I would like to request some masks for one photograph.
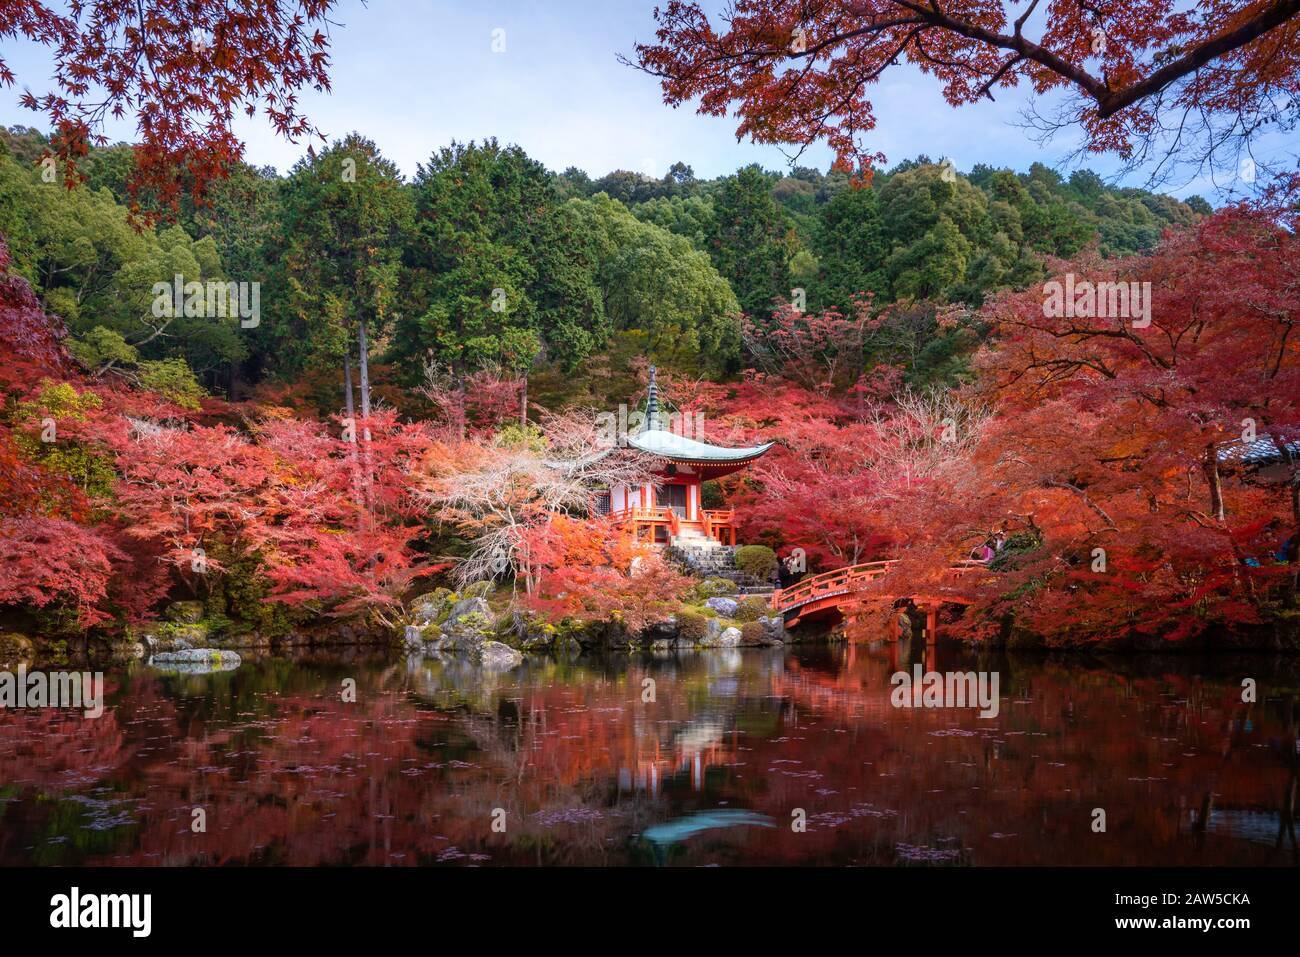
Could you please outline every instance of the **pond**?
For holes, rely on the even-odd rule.
[[[106,675],[107,706],[98,720],[67,709],[0,710],[0,864],[183,865],[910,865],[1282,865],[1298,862],[1284,806],[1295,795],[1300,660],[1259,656],[1204,658],[1157,656],[1106,659],[1018,657],[882,643],[817,645],[569,661],[534,659],[506,673],[487,673],[460,662],[408,659],[351,649],[335,655],[251,660],[218,675],[167,674],[143,665]],[[998,676],[998,714],[983,718],[974,707],[894,707],[890,676],[915,664],[940,671],[973,670]],[[1257,684],[1257,702],[1242,702],[1245,678]]]

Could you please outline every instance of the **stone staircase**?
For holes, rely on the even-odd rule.
[[[741,594],[767,594],[771,592],[771,583],[758,581],[740,571],[735,564],[735,547],[725,545],[693,529],[683,529],[681,534],[671,537],[665,555],[689,574],[702,579],[711,578],[722,578],[735,582]]]

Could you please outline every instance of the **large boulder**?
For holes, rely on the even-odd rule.
[[[724,629],[719,637],[718,642],[718,647],[736,647],[741,644],[743,636],[742,631],[735,626]]]
[[[768,644],[784,644],[788,636],[782,616],[778,615],[763,616],[758,619],[758,623],[762,628],[763,640]]]
[[[712,609],[722,616],[730,619],[735,613],[738,606],[737,600],[726,597],[711,597],[704,602],[705,606]]]
[[[490,608],[484,598],[468,598],[455,603],[447,617],[429,644],[432,651],[452,651],[476,655],[482,643],[495,635],[495,627]]]
[[[168,652],[154,655],[149,664],[162,671],[187,674],[208,673],[232,670],[240,666],[241,660],[238,654],[230,650],[206,648]]]
[[[455,597],[454,593],[446,588],[440,588],[417,597],[410,603],[412,623],[421,627],[437,623],[441,618]]]
[[[512,618],[511,629],[517,646],[520,650],[531,653],[543,652],[552,646],[556,639],[557,629],[538,615],[528,612],[515,611]]]
[[[460,625],[461,620],[471,615],[477,615],[490,620],[492,616],[491,610],[486,599],[479,597],[468,597],[455,602],[442,625],[443,631],[449,633],[457,630]]]
[[[409,625],[405,627],[403,642],[403,650],[410,654],[421,654],[425,649],[426,640],[423,632],[420,627],[413,625]]]
[[[472,611],[458,617],[454,623],[445,624],[441,629],[441,637],[434,639],[440,650],[452,650],[473,653],[487,640],[495,636],[494,623],[491,617],[480,612]]]
[[[488,640],[481,643],[477,652],[477,660],[482,667],[493,670],[506,670],[519,666],[523,661],[523,655],[518,651],[500,642],[493,640]]]
[[[723,627],[715,621],[706,635],[698,644],[702,647],[709,648],[736,647],[740,645],[743,637],[740,629],[733,626]]]
[[[495,589],[495,584],[491,579],[475,581],[465,586],[462,592],[462,596],[466,598],[477,597],[486,598],[491,596]]]

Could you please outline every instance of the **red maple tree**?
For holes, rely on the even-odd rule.
[[[242,157],[243,146],[231,129],[237,112],[255,115],[259,107],[279,134],[291,140],[317,133],[298,106],[300,89],[329,90],[327,17],[334,0],[231,0],[74,0],[65,14],[44,3],[27,0],[0,0],[0,38],[22,37],[53,49],[55,89],[45,92],[23,91],[22,104],[48,116],[69,187],[79,181],[76,163],[92,147],[106,143],[102,125],[107,119],[135,115],[139,137],[129,187],[139,209],[175,208],[185,187],[201,198],[207,185]],[[0,84],[11,86],[17,77],[0,57]]]
[[[676,106],[698,97],[700,113],[721,116],[732,108],[740,119],[738,134],[762,143],[806,145],[824,136],[844,167],[881,160],[861,142],[877,122],[866,90],[892,67],[905,61],[941,83],[945,99],[954,106],[993,97],[996,90],[1028,83],[1039,97],[1060,90],[1067,95],[1064,118],[1052,122],[1080,125],[1088,149],[1135,157],[1165,132],[1182,133],[1168,149],[1186,151],[1195,120],[1226,135],[1208,138],[1208,152],[1285,116],[1285,105],[1300,92],[1300,3],[1295,0],[1218,0],[1189,7],[1171,0],[1146,0],[1136,3],[1051,3],[1039,11],[1038,0],[1022,4],[960,0],[943,4],[908,0],[735,0],[717,20],[689,0],[673,0],[655,11],[658,42],[636,45],[636,65],[661,79],[665,102]]]

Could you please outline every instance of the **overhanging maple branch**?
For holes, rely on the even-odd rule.
[[[991,46],[1016,52],[1018,59],[1029,60],[1074,83],[1097,102],[1099,118],[1107,118],[1162,89],[1219,57],[1248,44],[1300,14],[1300,0],[1276,0],[1255,16],[1234,28],[1204,41],[1144,78],[1118,90],[1111,90],[1107,83],[1022,35],[1023,17],[1015,23],[1015,34],[1009,35],[951,16],[925,0],[890,0],[923,21]],[[849,5],[848,10],[857,16],[870,17],[870,10],[862,5]]]

